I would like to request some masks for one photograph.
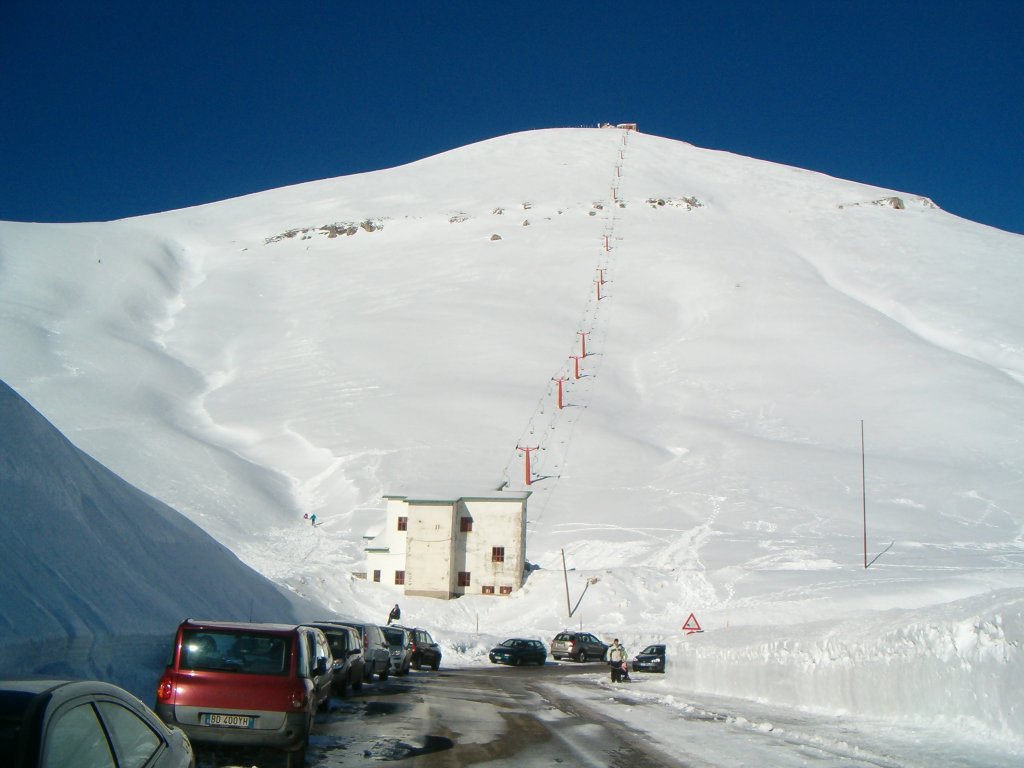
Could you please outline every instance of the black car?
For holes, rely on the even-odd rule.
[[[411,667],[418,670],[426,666],[435,671],[439,669],[442,656],[441,648],[433,639],[429,632],[423,629],[404,627],[409,630],[412,636],[412,646]]]
[[[350,685],[354,692],[361,691],[365,676],[362,636],[358,630],[346,625],[323,622],[311,625],[321,630],[326,637],[333,656],[333,672],[332,693],[337,696],[345,696]]]
[[[631,665],[633,671],[647,671],[664,673],[666,660],[666,646],[663,644],[648,645],[632,660]]]
[[[578,662],[586,662],[590,660],[604,660],[609,647],[591,633],[584,632],[562,631],[556,635],[551,644],[550,651],[552,657],[557,660],[568,658]]]
[[[194,768],[195,761],[191,744],[182,731],[166,725],[141,701],[117,686],[96,681],[42,680],[0,680],[0,755],[6,755],[3,765],[15,768],[36,768],[40,766],[145,766],[149,768]]]
[[[517,638],[513,638],[504,641],[489,652],[489,658],[492,663],[499,664],[508,664],[517,666],[531,664],[544,665],[547,657],[547,650],[543,644],[537,640]]]

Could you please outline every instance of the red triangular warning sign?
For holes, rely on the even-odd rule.
[[[681,628],[684,631],[688,633],[703,632],[693,612],[691,612],[688,618]]]

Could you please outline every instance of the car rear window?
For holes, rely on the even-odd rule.
[[[555,638],[555,642],[562,642],[571,641],[573,638],[571,634],[567,633],[559,633]]]
[[[347,632],[324,630],[332,654],[336,660],[342,660],[350,649],[349,636]]]
[[[208,670],[271,675],[286,674],[291,653],[292,640],[289,636],[241,632],[190,630],[183,633],[179,670]]]
[[[394,645],[402,645],[405,641],[405,635],[404,631],[400,630],[384,628],[383,631],[389,644]]]

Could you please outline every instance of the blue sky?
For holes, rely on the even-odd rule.
[[[395,166],[475,141],[526,129],[636,120],[642,131],[930,197],[949,213],[1024,234],[1024,2],[754,2],[682,3],[398,2],[374,4],[338,2],[103,2],[4,0],[0,4],[0,219],[26,221],[104,220],[179,208],[315,179]]]

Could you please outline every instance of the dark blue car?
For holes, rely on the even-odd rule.
[[[489,652],[489,658],[492,663],[499,664],[506,664],[518,666],[532,664],[543,665],[547,657],[547,651],[543,643],[537,640],[513,638],[504,641]]]
[[[648,645],[632,660],[631,667],[633,671],[646,671],[664,673],[666,660],[666,646],[663,644]]]

